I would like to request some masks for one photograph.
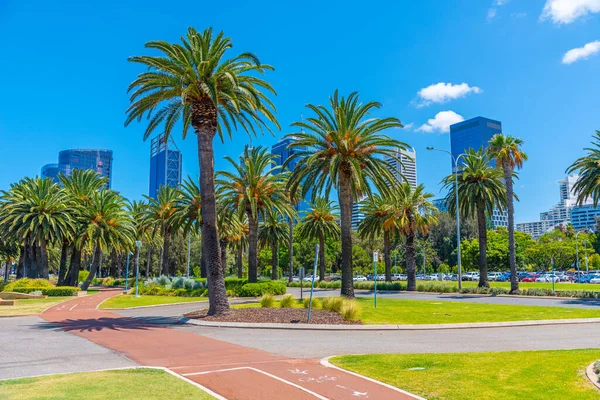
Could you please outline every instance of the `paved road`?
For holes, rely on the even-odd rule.
[[[449,294],[421,293],[396,292],[388,291],[378,291],[377,298],[394,298],[416,300],[447,301],[456,302],[468,302],[490,304],[502,304],[515,305],[548,306],[580,308],[600,308],[600,299],[586,299],[556,298],[522,297],[478,295],[464,295],[453,293]],[[326,289],[315,289],[314,295],[318,297],[335,296],[340,296],[340,290]],[[373,297],[373,290],[356,290],[354,294],[358,297]],[[300,288],[288,288],[288,292],[299,298],[300,296]],[[308,294],[307,289],[304,289],[304,297]]]
[[[137,364],[118,353],[77,336],[57,331],[48,326],[44,329],[39,328],[46,325],[40,317],[11,317],[9,318],[0,318],[0,379],[5,379],[48,374],[78,372],[102,369],[137,366]]]

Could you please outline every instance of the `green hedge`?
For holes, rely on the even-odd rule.
[[[13,291],[17,291],[16,288],[36,288],[37,291],[40,288],[50,288],[55,287],[49,281],[45,279],[37,279],[23,278],[18,280],[17,280],[6,285],[3,290],[8,292]]]
[[[167,289],[159,285],[155,284],[151,284],[147,286],[143,285],[139,285],[139,293],[143,295],[169,296],[180,297],[206,297],[208,293],[208,289],[202,289],[190,290],[181,288],[179,289]]]
[[[234,295],[240,297],[259,297],[267,293],[274,295],[282,295],[286,293],[286,286],[284,282],[278,281],[262,281],[257,283],[247,283],[241,287],[238,291],[234,291]]]
[[[60,287],[22,287],[14,288],[12,291],[20,293],[31,293],[37,291],[41,291],[42,295],[46,295],[50,297],[55,296],[72,296],[79,292],[80,288],[68,286],[64,286]]]

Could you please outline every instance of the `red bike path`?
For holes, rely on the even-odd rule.
[[[122,292],[113,290],[108,290],[92,295],[73,299],[45,310],[40,316],[47,321],[63,330],[80,336],[100,345],[121,353],[141,365],[164,367],[211,390],[224,398],[231,400],[298,399],[416,399],[420,398],[402,391],[334,368],[321,365],[319,360],[291,359],[262,351],[147,322],[140,319],[124,317],[110,312],[96,309],[101,302]],[[265,330],[265,341],[269,333]]]

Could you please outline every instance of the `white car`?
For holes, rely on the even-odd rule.
[[[311,282],[312,280],[312,274],[309,275],[304,277],[303,280],[303,281],[307,282]]]
[[[556,275],[549,274],[545,274],[535,279],[536,282],[560,282],[560,277],[559,277]]]
[[[589,282],[593,284],[600,284],[600,275],[596,275],[592,278],[591,278]]]
[[[407,275],[405,274],[392,274],[392,281],[408,280],[407,279]]]
[[[479,272],[468,272],[462,275],[462,277],[463,280],[471,281],[475,281],[479,280],[480,277]]]
[[[354,276],[353,281],[356,282],[366,282],[367,280],[367,278],[361,275],[356,275],[358,276]]]
[[[492,281],[497,281],[497,279],[503,274],[499,272],[492,272],[488,274],[488,279]]]
[[[385,274],[378,274],[376,280],[379,281],[385,281]]]

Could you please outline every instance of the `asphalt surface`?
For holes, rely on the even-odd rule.
[[[49,374],[78,372],[82,372],[95,370],[136,366],[137,364],[120,354],[75,335],[69,334],[48,325],[39,317],[11,317],[9,318],[0,318],[0,379],[6,379]]]

